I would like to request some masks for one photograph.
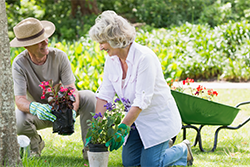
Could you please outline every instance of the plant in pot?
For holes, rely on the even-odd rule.
[[[114,138],[115,142],[120,142],[122,141],[122,137],[130,131],[130,127],[125,128],[127,129],[121,128],[119,126],[124,116],[124,113],[128,111],[131,105],[130,104],[129,100],[116,98],[113,103],[107,103],[107,104],[103,106],[106,107],[107,111],[106,111],[103,116],[101,113],[91,113],[93,117],[92,116],[92,120],[87,120],[87,121],[89,128],[86,137],[89,141],[90,142],[87,141],[86,145],[88,145],[89,149],[88,153],[89,165],[92,166],[104,166],[102,167],[107,166],[108,162],[108,157],[109,153],[107,144],[106,143],[110,141],[110,140]],[[118,132],[121,136],[115,134]]]
[[[53,133],[57,133],[60,135],[70,135],[75,132],[74,131],[74,125],[76,113],[73,109],[73,103],[75,102],[75,98],[73,94],[75,90],[71,87],[65,88],[61,86],[61,83],[57,84],[53,86],[53,82],[54,81],[51,80],[47,81],[43,81],[39,86],[43,89],[43,93],[42,94],[41,99],[45,99],[47,96],[49,104],[52,106],[52,114],[54,114],[57,118],[53,124]]]

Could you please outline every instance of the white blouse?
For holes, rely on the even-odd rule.
[[[96,96],[111,103],[116,93],[120,99],[121,98],[129,99],[133,106],[136,106],[142,109],[142,110],[135,122],[137,128],[145,149],[156,145],[166,141],[175,136],[180,132],[182,124],[181,123],[181,118],[177,107],[169,87],[164,78],[160,62],[154,52],[150,49],[135,42],[133,42],[130,48],[126,61],[128,68],[126,78],[122,87],[122,68],[118,56],[107,56],[104,69],[103,82],[97,91]]]

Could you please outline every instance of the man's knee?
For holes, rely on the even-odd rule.
[[[95,103],[96,102],[96,98],[94,92],[93,92],[89,90],[81,90],[80,92],[79,90],[79,95],[80,101],[81,103],[81,100],[90,102],[91,103]]]
[[[88,90],[81,90],[83,91],[79,91],[79,97],[80,103],[79,110],[81,110],[84,112],[86,111],[84,110],[88,110],[90,112],[95,112],[96,99],[95,95],[92,91]],[[78,111],[80,112],[82,111],[80,111]]]
[[[17,133],[18,135],[22,135],[23,134],[28,136],[32,136],[36,130],[34,128],[32,124],[32,117],[33,115],[25,113],[18,109],[16,109],[16,119]]]

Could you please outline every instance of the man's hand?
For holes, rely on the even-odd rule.
[[[56,116],[51,113],[51,109],[52,107],[48,104],[43,104],[36,102],[31,102],[29,107],[30,111],[31,114],[36,115],[37,115],[37,117],[41,120],[48,120],[54,122],[56,120]]]
[[[125,124],[121,123],[123,124],[121,124],[118,126],[118,130],[114,137],[105,144],[107,147],[110,146],[110,151],[116,150],[120,148],[123,145],[125,136],[129,133],[130,129],[130,127]],[[121,131],[124,131],[124,135],[121,134]],[[114,139],[119,139],[117,138],[121,138],[121,139],[117,141]]]
[[[73,108],[72,111],[73,120],[76,121],[76,115],[77,115],[75,110]]]

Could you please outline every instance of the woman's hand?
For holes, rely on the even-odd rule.
[[[110,145],[110,151],[116,150],[120,148],[123,144],[124,143],[124,139],[128,134],[130,130],[130,127],[127,125],[122,123],[122,125],[121,123],[118,127],[118,130],[114,137],[105,144],[108,148]]]

